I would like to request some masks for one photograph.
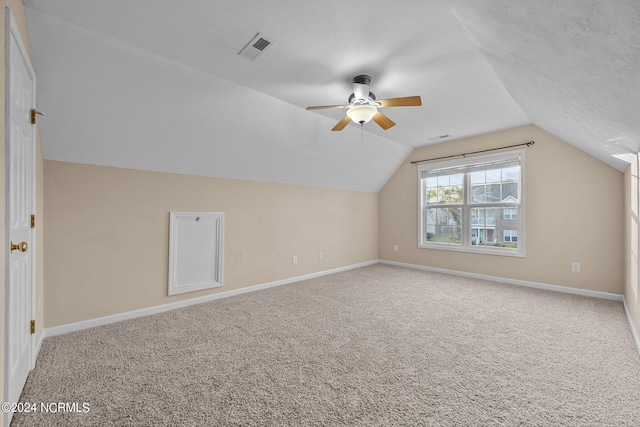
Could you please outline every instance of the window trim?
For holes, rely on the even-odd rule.
[[[526,185],[525,158],[525,149],[520,149],[496,154],[469,156],[459,159],[442,161],[419,165],[417,169],[418,187],[418,248],[430,249],[516,257],[525,257],[526,241],[525,223],[526,201],[525,189]],[[464,203],[459,206],[463,208],[461,227],[463,231],[461,244],[457,244],[437,242],[424,242],[425,221],[423,217],[425,208],[425,195],[423,179],[423,171],[428,171],[452,168],[503,160],[514,159],[519,156],[520,162],[520,211],[517,215],[518,245],[517,249],[503,248],[497,248],[490,246],[477,246],[471,244],[471,233],[472,225],[467,222],[472,220],[470,211],[473,207],[468,200],[468,182],[465,181],[463,188],[463,197]],[[489,207],[485,205],[478,207]]]

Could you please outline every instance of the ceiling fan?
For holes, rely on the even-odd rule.
[[[348,104],[342,105],[312,106],[306,108],[306,110],[311,110],[337,108],[348,108],[346,116],[333,127],[332,131],[342,131],[350,121],[361,125],[361,128],[366,123],[372,120],[376,123],[384,130],[394,127],[396,123],[383,114],[378,111],[378,108],[389,107],[412,106],[418,106],[422,105],[420,96],[413,96],[380,100],[376,100],[375,94],[369,90],[370,86],[371,77],[367,75],[358,75],[353,78],[352,82],[353,92],[349,98]]]

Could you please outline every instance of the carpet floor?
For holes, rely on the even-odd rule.
[[[36,366],[27,380],[20,402],[71,403],[58,412],[15,413],[12,426],[362,426],[640,426],[640,360],[621,303],[379,264],[336,274],[45,339]]]

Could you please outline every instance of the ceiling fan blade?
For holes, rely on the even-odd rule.
[[[311,106],[306,108],[306,110],[314,110],[323,109],[342,108],[346,108],[350,106],[348,105],[328,105],[324,106]]]
[[[343,130],[346,126],[351,120],[348,116],[346,116],[336,124],[331,130],[334,131],[339,131]]]
[[[421,106],[422,104],[420,96],[408,96],[410,97],[393,98],[381,100],[377,101],[380,103],[380,107],[388,107],[411,106]]]
[[[383,114],[379,112],[378,112],[373,116],[372,120],[376,123],[384,130],[386,130],[396,125],[397,124]]]

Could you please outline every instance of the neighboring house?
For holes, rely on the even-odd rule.
[[[480,245],[516,244],[518,236],[517,232],[518,224],[518,209],[515,207],[504,207],[500,208],[477,208],[471,209],[471,235],[473,244]],[[510,195],[501,202],[506,203],[517,202],[516,198]]]

